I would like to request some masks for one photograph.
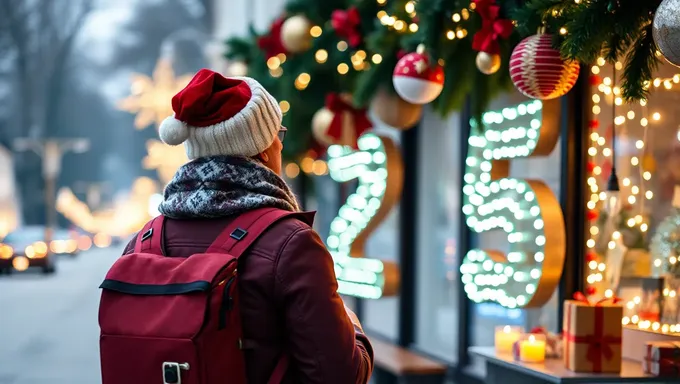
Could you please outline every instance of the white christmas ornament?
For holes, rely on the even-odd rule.
[[[666,60],[672,64],[680,67],[680,0],[664,0],[655,11],[652,28],[654,41]]]
[[[179,145],[188,139],[189,135],[189,128],[184,122],[177,120],[174,116],[170,116],[163,120],[163,121],[159,127],[159,136],[162,141],[166,144],[173,146]]]
[[[281,43],[288,52],[295,53],[300,53],[309,49],[312,44],[312,38],[310,31],[313,25],[304,15],[295,15],[285,20],[281,28]]]
[[[393,84],[398,94],[405,100],[414,104],[426,104],[436,99],[443,90],[444,76],[443,69],[441,65],[436,64],[432,66],[428,57],[424,52],[423,46],[420,46],[417,52],[410,53],[401,58],[398,62],[393,73]]]

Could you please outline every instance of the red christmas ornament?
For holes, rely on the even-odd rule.
[[[257,41],[258,47],[264,52],[267,59],[268,59],[282,53],[288,53],[281,40],[281,31],[286,18],[282,17],[275,20],[271,25],[269,33],[266,35],[259,37]]]
[[[474,2],[476,5],[475,10],[480,16],[482,20],[482,26],[478,32],[473,36],[472,47],[474,50],[491,54],[500,54],[500,48],[499,39],[507,39],[512,33],[513,29],[513,25],[511,20],[499,18],[500,10],[500,6],[496,5],[494,0],[475,0]]]
[[[354,6],[345,11],[346,10],[334,10],[331,16],[331,23],[337,35],[342,38],[347,40],[349,46],[355,48],[361,44],[363,40],[363,37],[360,32],[361,18],[358,9]]]
[[[586,217],[588,221],[594,221],[599,215],[597,211],[593,210],[588,210],[587,214],[586,212]]]
[[[591,129],[595,129],[599,128],[599,120],[595,119],[589,121],[589,128]]]
[[[595,287],[593,286],[588,286],[586,289],[586,293],[589,297],[590,296],[594,295],[597,291]]]
[[[408,53],[399,60],[393,72],[393,82],[395,89],[401,98],[413,104],[426,104],[434,100],[441,92],[443,88],[444,78],[443,67],[437,63],[431,64],[429,57],[424,51],[424,47],[420,46],[416,52]]]
[[[575,61],[566,61],[561,58],[559,51],[552,47],[552,36],[547,34],[538,34],[526,38],[519,43],[513,51],[510,60],[510,76],[516,88],[525,95],[534,99],[545,100],[553,99],[562,96],[571,90],[577,80],[579,72],[579,63]]]

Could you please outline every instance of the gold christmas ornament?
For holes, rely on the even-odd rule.
[[[354,136],[354,121],[350,112],[343,112],[342,133],[340,140],[338,140],[328,135],[329,128],[335,116],[335,113],[324,107],[315,113],[312,119],[312,131],[313,135],[318,142],[324,146],[328,146],[336,144],[347,145],[352,145],[356,139]]]
[[[151,77],[143,74],[135,73],[132,76],[131,95],[117,102],[118,109],[132,113],[137,115],[134,122],[136,128],[141,130],[155,122],[157,126],[167,117],[173,114],[171,102],[172,97],[189,83],[194,74],[185,74],[176,78],[171,61],[161,58],[158,61]]]
[[[312,38],[310,31],[313,25],[305,16],[299,15],[295,15],[285,20],[281,29],[281,43],[288,52],[293,53],[301,53],[311,48]]]
[[[386,124],[397,129],[404,130],[409,129],[416,125],[420,120],[423,109],[422,105],[418,105],[410,103],[404,100],[396,94],[393,94],[381,88],[372,100],[370,105],[370,109],[375,116],[381,121]]]
[[[490,75],[496,73],[500,69],[501,65],[501,59],[500,55],[496,54],[491,54],[484,52],[479,52],[476,57],[476,65],[479,70],[486,75]]]

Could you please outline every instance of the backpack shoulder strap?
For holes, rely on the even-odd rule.
[[[241,256],[264,231],[276,222],[286,217],[298,215],[298,212],[291,212],[275,208],[262,208],[243,213],[225,227],[205,253],[227,252],[237,258]]]
[[[134,250],[135,254],[142,252],[160,255],[164,255],[162,246],[163,236],[163,225],[165,221],[165,216],[160,215],[146,223],[142,230],[137,235]]]

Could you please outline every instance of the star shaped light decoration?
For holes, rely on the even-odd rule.
[[[158,126],[164,119],[172,114],[171,100],[173,96],[189,83],[193,75],[186,74],[176,78],[170,60],[161,58],[157,63],[155,68],[151,77],[143,74],[133,73],[131,81],[131,95],[121,100],[117,104],[117,108],[121,110],[136,114],[134,124],[137,129],[143,129],[154,123]]]
[[[147,143],[147,155],[143,160],[143,165],[145,169],[155,169],[162,184],[168,184],[180,166],[189,161],[185,151],[184,146],[169,146],[157,140],[149,140]]]

